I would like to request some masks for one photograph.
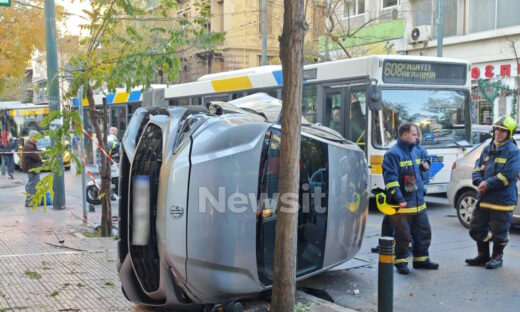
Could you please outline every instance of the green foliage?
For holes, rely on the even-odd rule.
[[[510,116],[511,115],[516,121],[517,117],[517,104],[518,96],[517,92],[515,92],[513,93],[512,108]],[[517,121],[518,123],[518,120]]]
[[[108,281],[106,282],[105,282],[104,286],[106,286],[110,288],[115,288],[115,286],[113,282],[112,281]]]
[[[515,90],[511,90],[508,86],[503,84],[501,80],[497,80],[493,82],[488,79],[478,79],[477,84],[478,82],[478,92],[489,102],[493,103],[496,98],[500,95],[500,92],[503,92],[506,96],[512,94],[513,96],[512,105],[512,109],[510,115],[516,119],[517,111],[517,94]]]
[[[56,291],[54,291],[49,295],[52,297],[56,297],[59,293],[59,292],[55,290]]]
[[[311,305],[311,303],[309,302],[304,303],[300,302],[296,304],[295,308],[295,312],[303,312],[310,311]]]
[[[142,86],[146,90],[154,81],[154,74],[161,69],[169,82],[175,81],[181,66],[181,57],[183,53],[187,53],[192,50],[215,50],[217,43],[223,40],[223,33],[207,32],[206,27],[211,16],[209,4],[196,3],[194,7],[195,13],[192,18],[176,17],[177,1],[169,0],[162,0],[159,5],[152,8],[146,7],[146,2],[132,1],[111,1],[93,0],[91,4],[93,9],[87,13],[92,23],[83,26],[93,34],[83,42],[88,48],[85,54],[77,56],[71,60],[71,64],[77,69],[82,68],[74,73],[74,79],[68,96],[75,96],[79,87],[83,86],[86,95],[87,86],[91,85],[95,89],[106,87],[109,92],[114,92],[116,88],[124,87],[130,89],[137,86]]]
[[[503,83],[499,80],[492,82],[488,79],[478,79],[477,84],[478,82],[478,89],[479,91],[486,100],[491,102],[492,104],[494,101],[499,95],[501,91],[505,92],[506,94],[512,91],[511,90],[507,85],[501,84]]]
[[[181,66],[181,58],[199,50],[216,50],[216,44],[223,40],[225,34],[206,31],[210,16],[210,8],[208,2],[194,5],[191,17],[178,16],[176,10],[178,3],[174,0],[161,0],[159,4],[151,7],[147,1],[115,0],[90,0],[92,9],[86,12],[90,23],[80,26],[89,32],[89,36],[79,42],[86,48],[69,60],[73,69],[70,87],[65,97],[70,98],[76,97],[78,90],[82,87],[84,95],[89,99],[89,107],[94,110],[93,90],[102,90],[115,93],[117,87],[129,90],[139,87],[145,90],[153,83],[157,72],[162,72],[167,81],[171,83],[176,80]],[[44,153],[53,160],[43,170],[49,169],[62,175],[58,159],[65,149],[64,138],[68,138],[70,125],[75,127],[76,132],[82,134],[79,130],[80,120],[78,113],[65,111],[60,114],[51,114],[47,123],[60,117],[63,121],[59,128],[52,130],[57,145]],[[39,203],[47,190],[52,192],[52,178],[44,177],[37,186],[37,191],[33,199],[33,203]],[[92,121],[93,125],[101,124],[100,129],[96,129],[97,138],[102,138],[104,129],[108,128],[102,121],[105,117],[103,112],[96,109]],[[103,224],[103,235],[111,235],[111,218],[107,217]],[[104,166],[101,173],[102,185],[109,185],[107,167]],[[102,200],[102,215],[109,216],[109,202]],[[74,156],[73,160],[80,169],[82,164]],[[101,147],[107,143],[100,140]],[[105,164],[105,159],[101,162]]]
[[[49,128],[49,130],[45,130],[43,134],[36,137],[38,139],[44,137],[48,137],[54,140],[54,145],[47,148],[41,155],[42,158],[48,158],[50,161],[43,163],[41,167],[32,169],[31,172],[39,173],[43,171],[56,172],[61,176],[63,173],[60,162],[62,154],[69,153],[71,156],[71,162],[75,163],[77,170],[76,174],[80,176],[82,169],[82,164],[79,158],[74,154],[70,148],[71,137],[69,131],[69,125],[74,125],[74,129],[78,135],[82,134],[79,127],[81,121],[78,113],[74,111],[69,111],[65,110],[61,112],[51,112],[48,116],[43,119],[41,124],[42,128]],[[31,196],[34,211],[43,200],[44,206],[44,213],[47,208],[47,202],[46,193],[50,192],[51,198],[54,198],[53,185],[53,175],[50,174],[43,177],[36,185],[36,193]],[[63,121],[63,125],[56,127],[51,123],[57,120]]]
[[[28,270],[27,271],[26,269],[25,274],[28,278],[33,279],[39,280],[41,278],[41,274],[37,273],[39,272],[35,272]]]

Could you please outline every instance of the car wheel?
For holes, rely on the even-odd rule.
[[[458,197],[456,205],[457,213],[458,218],[461,224],[467,228],[468,228],[470,223],[475,204],[477,200],[477,192],[473,190],[469,190],[464,192]]]
[[[98,198],[99,194],[99,192],[98,188],[94,185],[88,185],[86,189],[86,198],[87,202],[93,205],[96,205],[101,204],[101,200]]]

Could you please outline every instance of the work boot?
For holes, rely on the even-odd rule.
[[[395,265],[398,273],[401,274],[406,275],[410,273],[410,271],[407,265],[407,263],[400,263]]]
[[[493,254],[493,256],[491,258],[485,265],[487,269],[495,269],[501,267],[503,264],[503,254]]]
[[[425,260],[427,261],[417,262],[413,262],[413,268],[416,269],[436,270],[439,268],[439,264],[431,261],[430,259]]]
[[[490,259],[489,246],[489,242],[477,242],[478,254],[475,258],[469,258],[464,261],[470,266],[484,266]]]
[[[465,259],[465,262],[470,266],[484,266],[490,259],[489,254],[480,253],[480,251],[477,256],[473,258],[471,258]]]

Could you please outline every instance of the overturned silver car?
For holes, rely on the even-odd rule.
[[[122,141],[119,214],[118,268],[123,290],[129,300],[146,305],[184,310],[199,309],[207,304],[220,304],[243,298],[250,298],[270,289],[272,284],[276,215],[280,161],[280,123],[273,119],[272,109],[280,104],[253,106],[250,100],[240,99],[236,102],[213,104],[208,108],[197,106],[139,109],[135,112]],[[363,151],[330,129],[302,122],[301,140],[300,181],[298,222],[297,279],[303,279],[321,272],[353,258],[359,250],[362,242],[368,206],[367,179],[367,167]]]

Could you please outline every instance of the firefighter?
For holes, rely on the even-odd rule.
[[[390,222],[394,230],[395,244],[395,257],[394,264],[399,274],[406,274],[410,272],[408,268],[409,245],[412,241],[413,266],[416,269],[426,269],[435,270],[439,268],[438,264],[430,260],[428,251],[431,241],[431,229],[426,210],[426,205],[424,201],[425,185],[424,172],[429,169],[429,163],[426,158],[426,151],[416,145],[418,134],[417,128],[411,123],[404,123],[398,127],[399,137],[396,144],[385,154],[382,166],[386,191],[390,204],[395,204],[397,208],[395,214],[389,216]]]
[[[475,258],[465,259],[466,263],[471,266],[484,266],[489,269],[493,269],[503,266],[503,251],[508,242],[508,234],[512,217],[512,212],[517,206],[517,182],[520,171],[520,160],[519,151],[513,139],[513,134],[516,127],[516,122],[511,116],[502,116],[493,124],[493,138],[490,144],[485,147],[476,163],[472,176],[473,185],[477,186],[478,195],[470,224],[469,234],[477,243],[478,254]],[[493,252],[490,258],[489,241],[493,241]]]

